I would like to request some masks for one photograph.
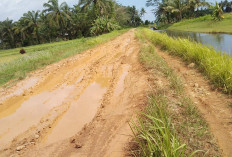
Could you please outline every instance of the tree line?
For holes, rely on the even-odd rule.
[[[85,37],[94,36],[109,32],[118,29],[126,27],[134,27],[138,26],[143,23],[141,19],[146,12],[144,8],[141,11],[137,10],[135,6],[124,6],[119,4],[113,0],[80,0],[78,4],[73,6],[74,7],[69,7],[66,2],[60,3],[56,0],[49,0],[48,2],[43,4],[43,11],[29,11],[22,16],[18,21],[14,21],[7,18],[6,20],[0,22],[0,49],[4,49],[28,46],[33,45],[57,41],[62,40],[71,40],[77,38]]]
[[[223,0],[225,1],[221,1],[219,4],[220,7],[222,8],[223,12],[230,13],[232,10],[232,1],[229,2],[228,0]]]
[[[159,22],[166,23],[174,23],[182,20],[183,19],[188,19],[195,18],[201,16],[203,16],[209,14],[214,15],[215,13],[215,9],[219,6],[218,11],[221,7],[224,12],[231,12],[231,10],[232,2],[228,2],[228,0],[221,1],[218,5],[217,2],[215,6],[214,5],[204,0],[147,0],[146,5],[149,6],[153,6],[155,7],[154,11],[156,18],[156,22],[159,23]]]

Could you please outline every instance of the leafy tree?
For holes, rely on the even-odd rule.
[[[221,1],[219,4],[219,6],[221,6],[223,11],[228,13],[232,11],[232,2],[227,1],[229,0],[223,0],[225,1]]]
[[[59,28],[63,37],[64,37],[65,33],[64,27],[65,25],[65,18],[69,18],[69,17],[65,11],[66,9],[67,11],[68,6],[66,2],[64,2],[59,5],[58,0],[49,0],[48,3],[44,3],[44,5],[43,5],[46,9],[44,11],[45,13],[49,13],[47,15],[49,19],[53,20]]]
[[[102,16],[107,16],[107,14],[110,15],[113,8],[112,7],[113,2],[110,0],[80,0],[79,2],[79,6],[83,7],[82,8],[82,10],[91,9],[92,9],[94,13],[97,16],[95,17]]]
[[[150,21],[146,20],[145,21],[145,25],[149,25],[150,23]]]
[[[129,22],[131,18],[129,12],[128,13],[128,8],[124,6],[116,4],[115,5],[115,18],[119,25],[121,26],[125,26],[129,25]]]
[[[22,18],[20,19],[25,23],[25,27],[22,29],[26,29],[24,30],[28,29],[32,30],[32,34],[35,35],[38,42],[40,44],[39,26],[39,11],[28,11],[28,13],[24,13]]]
[[[156,9],[154,9],[154,13],[158,22],[170,23],[179,21],[183,19],[183,18],[187,18],[196,17],[205,14],[200,14],[199,11],[200,8],[204,8],[204,9],[209,7],[209,3],[205,2],[205,0],[147,0],[147,1],[146,5],[156,7]]]
[[[14,20],[9,20],[8,17],[5,21],[1,22],[0,29],[1,35],[1,39],[0,39],[2,44],[4,44],[3,47],[10,48],[8,47],[15,48],[16,46],[16,42],[14,29],[15,25],[16,24],[12,21]]]
[[[3,49],[12,48],[37,44],[57,41],[62,40],[69,40],[81,37],[87,37],[100,34],[109,32],[122,27],[135,26],[139,26],[142,22],[141,17],[145,14],[145,10],[137,11],[136,7],[127,7],[119,4],[114,0],[80,0],[78,4],[70,8],[65,2],[60,4],[58,0],[48,0],[48,2],[43,4],[45,10],[39,11],[30,11],[24,14],[18,21],[14,22],[8,19],[4,21],[0,21],[0,48]]]
[[[110,32],[116,29],[120,29],[120,28],[116,21],[112,20],[113,19],[109,19],[106,17],[98,17],[94,22],[92,27],[91,27],[90,31],[92,35],[99,35],[101,34]]]
[[[171,12],[173,13],[177,13],[177,15],[180,21],[181,19],[182,21],[183,16],[183,12],[188,8],[187,3],[186,5],[185,0],[174,0],[169,2],[169,7],[171,8]]]
[[[223,15],[223,11],[221,6],[218,6],[220,5],[216,2],[215,6],[213,8],[213,14],[212,15],[214,20],[220,20],[224,18]]]
[[[142,22],[141,17],[140,19],[139,13],[135,6],[129,7],[131,6],[127,7],[127,11],[130,17],[130,20],[128,22],[130,25],[135,27],[140,25]]]
[[[142,18],[146,13],[146,11],[143,7],[140,12],[140,17]]]

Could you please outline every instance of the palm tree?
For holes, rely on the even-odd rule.
[[[83,10],[87,9],[92,8],[97,16],[103,16],[107,14],[108,12],[109,14],[109,9],[111,12],[112,2],[111,0],[80,0],[79,2],[79,6],[83,7],[82,8],[82,10]]]
[[[40,44],[39,28],[39,11],[28,11],[28,13],[24,13],[22,19],[21,17],[22,22],[23,20],[25,24],[26,23],[25,29],[31,29],[35,35],[39,44]]]
[[[146,13],[146,11],[143,7],[140,12],[140,17],[143,18],[143,17]]]
[[[139,15],[139,13],[135,6],[130,7],[129,5],[127,8],[128,13],[130,17],[130,22],[129,20],[130,25],[135,26],[136,26],[140,25],[142,21]]]
[[[205,0],[188,0],[187,5],[188,5],[188,9],[191,10],[188,12],[194,16],[195,16],[197,12],[198,13],[200,7],[209,7],[210,6],[208,2],[205,2]],[[196,13],[193,12],[195,12],[195,11],[196,10]]]
[[[173,13],[177,13],[180,21],[181,19],[182,21],[183,15],[183,13],[187,8],[188,7],[186,3],[185,4],[185,0],[172,0],[174,1],[169,1],[168,5],[169,4],[168,8],[169,7],[171,8],[171,12]]]
[[[46,9],[43,11],[46,13],[48,13],[47,16],[56,23],[58,27],[59,27],[62,34],[63,37],[65,33],[64,30],[65,20],[66,18],[70,19],[70,17],[66,14],[64,10],[66,10],[68,6],[66,2],[64,2],[59,5],[58,0],[49,0],[48,3],[44,3],[44,5],[43,5]]]
[[[215,6],[213,6],[213,12],[212,17],[213,15],[214,20],[220,20],[224,18],[223,15],[223,11],[221,6],[218,6],[220,5],[216,2]]]
[[[1,22],[0,33],[1,31],[1,39],[0,39],[3,44],[5,43],[7,46],[8,47],[12,48],[16,48],[16,43],[15,34],[14,30],[15,24],[12,20],[9,20],[8,17],[5,21]],[[10,45],[7,45],[8,44]]]
[[[222,2],[218,4],[222,7],[222,8],[224,12],[231,12],[232,9],[231,8],[232,2],[228,2],[228,0],[224,0],[226,1],[220,1]]]
[[[173,8],[174,7],[170,6],[170,4],[169,0],[162,0],[162,3],[158,3],[157,5],[158,5],[156,10],[155,11],[155,16],[157,17],[157,21],[164,22],[168,21],[166,22],[170,23],[171,21],[171,17]]]

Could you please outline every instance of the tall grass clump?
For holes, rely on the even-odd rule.
[[[135,156],[152,157],[182,157],[187,155],[186,150],[186,145],[181,143],[177,137],[174,130],[174,126],[172,124],[166,108],[167,107],[165,99],[163,95],[156,95],[149,98],[149,104],[146,110],[143,114],[139,116],[138,121],[139,122],[135,123],[134,122],[130,125],[134,135],[139,148],[134,154]],[[199,151],[196,151],[191,154],[188,156],[192,156],[198,152]]]
[[[157,45],[161,47],[161,49],[166,50],[172,54],[176,55],[181,57],[189,63],[194,62],[198,67],[211,81],[215,86],[219,88],[223,91],[230,94],[232,91],[232,60],[230,56],[222,53],[217,52],[213,49],[196,42],[189,41],[188,39],[180,39],[182,38],[175,39],[171,37],[164,33],[160,33],[147,29],[140,29],[141,33],[151,42],[155,45]]]

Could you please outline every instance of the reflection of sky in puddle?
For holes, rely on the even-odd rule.
[[[210,47],[212,47],[218,51],[227,52],[225,53],[230,53],[232,50],[232,35],[228,34],[212,34],[202,33],[188,32],[174,31],[166,30],[166,33],[171,36],[176,37],[190,38],[191,39],[201,43]]]

